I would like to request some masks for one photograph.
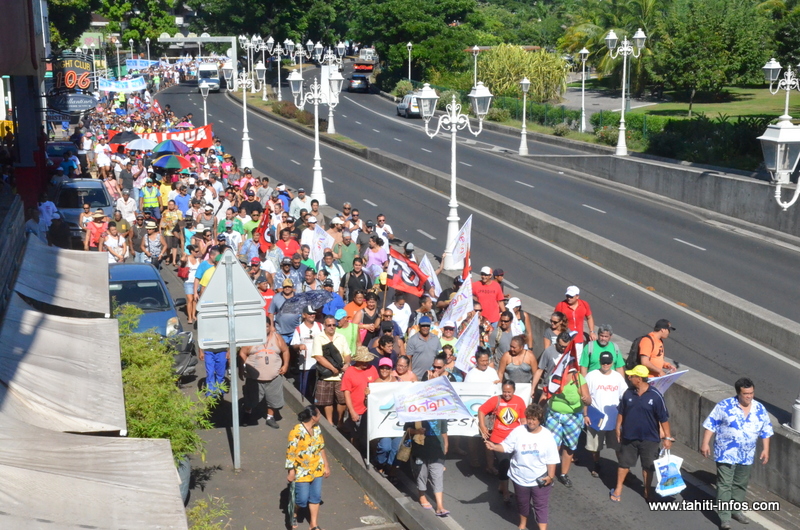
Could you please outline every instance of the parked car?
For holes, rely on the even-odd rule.
[[[418,97],[414,94],[407,94],[397,106],[397,115],[409,118],[413,116],[417,117],[421,117],[420,109],[418,103]]]
[[[355,74],[351,76],[348,88],[348,92],[369,92],[370,85],[368,76],[360,74]]]
[[[83,204],[88,203],[93,211],[99,208],[111,219],[114,208],[112,199],[101,180],[93,179],[76,178],[60,183],[54,193],[53,201],[69,227],[73,245],[81,243],[85,236],[85,232],[79,223],[80,216],[83,211]]]
[[[150,263],[123,263],[109,265],[109,288],[112,305],[132,304],[142,310],[143,314],[135,331],[141,332],[152,329],[165,338],[173,353],[174,359],[174,368],[177,375],[182,376],[194,375],[197,362],[193,334],[189,331],[183,331],[178,314],[177,306],[186,305],[185,297],[173,301],[159,271]]]

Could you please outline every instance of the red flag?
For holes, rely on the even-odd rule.
[[[163,112],[157,100],[153,100],[152,108],[154,112],[155,112],[158,114],[163,114]]]
[[[254,233],[259,233],[261,237],[259,244],[261,252],[265,253],[271,248],[272,244],[268,240],[267,235],[269,224],[270,215],[266,212],[262,212],[261,219],[258,225],[254,231]]]
[[[421,296],[424,292],[424,287],[428,277],[422,273],[417,264],[406,259],[404,255],[391,248],[390,253],[389,268],[387,272],[387,285],[398,291],[402,291],[417,296]]]

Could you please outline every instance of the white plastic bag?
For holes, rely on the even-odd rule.
[[[670,450],[662,450],[659,458],[654,461],[657,483],[655,491],[662,496],[672,496],[684,490],[686,486],[680,472],[683,459],[677,456],[671,455]]]

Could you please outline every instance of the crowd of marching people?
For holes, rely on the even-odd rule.
[[[345,433],[356,447],[367,450],[367,410],[371,384],[435,380],[500,386],[501,393],[488,399],[477,411],[477,435],[471,438],[449,437],[447,420],[430,420],[405,423],[402,437],[375,439],[372,452],[376,468],[393,482],[408,462],[421,506],[447,518],[444,496],[445,457],[455,452],[496,480],[498,493],[507,504],[516,503],[520,529],[527,528],[529,517],[543,530],[548,524],[548,502],[555,482],[572,489],[570,474],[581,442],[589,459],[584,463],[592,477],[613,476],[616,486],[608,492],[609,501],[620,502],[629,469],[641,461],[645,498],[652,501],[654,462],[672,443],[668,411],[661,392],[647,381],[675,370],[665,359],[665,342],[675,328],[663,318],[624,355],[614,343],[612,325],[599,323],[576,285],[566,287],[563,301],[555,301],[544,336],[534,336],[534,327],[519,298],[507,293],[503,269],[484,266],[473,283],[468,269],[442,288],[428,257],[396,239],[386,215],[364,220],[355,204],[345,203],[333,213],[321,209],[302,187],[295,190],[239,166],[218,137],[189,146],[174,142],[167,150],[131,149],[132,142],[115,142],[124,132],[146,133],[194,128],[191,114],[177,117],[167,105],[162,110],[147,90],[140,94],[106,98],[70,138],[86,156],[85,164],[68,155],[56,179],[85,175],[101,179],[116,203],[113,219],[84,205],[85,250],[107,251],[110,263],[132,261],[171,266],[184,285],[188,323],[196,323],[197,302],[225,251],[231,250],[242,263],[264,300],[268,341],[232,355],[224,349],[200,351],[207,373],[206,392],[222,392],[229,362],[240,363],[244,386],[244,422],[255,424],[265,414],[267,425],[278,430],[285,378],[290,378],[309,403],[289,435],[286,465],[289,481],[294,483],[297,511],[305,510],[312,530],[317,528],[323,478],[331,473],[318,423],[322,417]],[[477,347],[468,367],[459,362],[458,341],[473,323],[478,331]],[[166,153],[186,161],[185,167],[165,168],[153,163]],[[717,433],[733,405],[703,425]],[[614,451],[616,464],[612,467],[599,457],[604,447]],[[766,441],[771,431],[767,421],[755,431]],[[463,313],[453,312],[459,297],[469,300]],[[729,511],[722,522],[743,520],[743,514]],[[752,390],[752,382],[743,381],[736,393]]]

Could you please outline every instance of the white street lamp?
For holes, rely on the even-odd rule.
[[[776,185],[775,194],[775,200],[785,211],[797,201],[800,194],[800,186],[797,187],[791,200],[787,202],[782,201],[781,189],[783,185],[790,183],[790,178],[797,166],[800,155],[800,126],[793,125],[789,113],[789,95],[791,90],[800,90],[800,81],[790,66],[786,70],[783,79],[779,79],[782,66],[772,58],[762,69],[766,80],[770,83],[769,91],[774,95],[783,89],[786,93],[784,113],[775,124],[771,124],[759,139],[761,143],[767,170],[771,173],[773,181]],[[773,85],[777,80],[777,85],[773,91]]]
[[[97,78],[95,58],[95,44],[93,39],[90,45],[92,56],[92,67],[91,72],[93,83],[94,90],[97,90]]]
[[[223,65],[222,70],[223,76],[226,81],[227,92],[230,92],[233,85],[233,68],[231,62],[227,62]]]
[[[476,45],[472,48],[472,52],[474,59],[474,82],[473,86],[477,86],[477,59],[480,52],[480,48]]]
[[[150,39],[148,36],[145,40],[147,48],[147,55],[148,65],[149,67],[150,57]]]
[[[409,41],[406,46],[407,46],[408,54],[408,78],[410,82],[411,80],[411,55],[413,44]]]
[[[606,44],[612,59],[616,59],[619,55],[623,55],[622,96],[622,102],[618,141],[615,154],[618,156],[627,156],[628,152],[626,143],[625,112],[625,90],[627,71],[627,58],[630,54],[635,58],[639,58],[646,39],[644,32],[639,28],[633,37],[633,43],[629,42],[626,36],[618,48],[618,38],[613,30],[609,32],[605,39]]]
[[[323,99],[322,87],[316,78],[310,87],[310,92],[303,93],[303,77],[296,69],[288,77],[294,100],[294,104],[301,109],[308,103],[312,103],[314,107],[315,145],[313,173],[313,180],[311,198],[318,200],[320,205],[327,205],[323,182],[321,160],[319,148],[319,115],[318,108]],[[343,80],[339,73],[338,78],[332,75],[330,81],[330,92],[333,100],[337,99]]]
[[[582,78],[581,101],[581,109],[580,128],[580,132],[583,133],[586,131],[586,123],[585,100],[585,90],[586,68],[586,62],[588,58],[589,52],[584,46],[579,52],[582,64]]]
[[[263,62],[259,61],[255,67],[256,77],[261,87],[263,87],[262,101],[266,101],[266,85],[265,80],[266,68]]]
[[[130,48],[131,59],[134,59],[134,55],[133,48],[134,41],[131,37],[129,40],[129,44]]]
[[[207,79],[203,79],[199,85],[199,89],[203,99],[204,123],[204,125],[208,125],[207,116],[207,105],[206,101],[208,96],[210,87],[206,80]]]
[[[276,45],[274,40],[271,35],[266,42],[267,50],[271,57],[276,57],[278,61],[277,70],[277,101],[282,101],[281,90],[281,81],[280,77],[281,71],[281,58],[284,53],[284,48],[281,47],[280,42]]]
[[[339,70],[342,63],[341,57],[337,55],[341,51],[343,53],[344,49],[344,45],[340,42],[336,49],[336,53],[330,48],[327,49],[324,57],[317,57],[321,64],[325,63],[329,68],[329,82],[332,89],[336,83],[335,97],[333,92],[329,93],[328,102],[328,117],[327,134],[335,134],[334,116],[333,110],[338,103],[338,94],[340,94],[344,79]],[[321,44],[317,43],[315,47],[315,52],[321,52],[323,48]]]
[[[431,133],[429,129],[429,123],[434,114],[439,97],[429,84],[425,83],[421,92],[417,97],[425,125],[425,132],[430,138],[434,138],[440,130],[451,132],[451,171],[450,194],[447,237],[444,258],[444,268],[448,270],[463,269],[463,259],[455,263],[452,258],[452,251],[459,228],[458,203],[456,197],[456,185],[457,181],[456,136],[458,130],[468,129],[470,133],[476,136],[482,132],[482,122],[488,112],[493,95],[480,81],[472,89],[469,95],[472,108],[479,121],[479,127],[477,131],[473,131],[467,114],[461,114],[461,105],[456,103],[455,95],[453,95],[451,103],[446,106],[446,114],[439,116],[436,130]]]
[[[248,77],[247,72],[241,71],[236,80],[242,88],[243,114],[243,121],[242,154],[239,165],[242,168],[253,168],[253,161],[250,148],[250,140],[247,122],[247,91],[254,83],[252,79]],[[227,62],[222,69],[225,80],[229,91],[230,91],[234,80],[234,69],[231,62]]]
[[[117,61],[117,79],[121,78],[121,66],[119,54],[119,51],[122,45],[121,44],[119,40],[116,40],[115,42]]]
[[[520,155],[528,155],[528,153],[526,123],[526,97],[530,87],[530,80],[526,76],[519,82],[523,93],[523,112],[522,119],[521,138],[519,152]]]

